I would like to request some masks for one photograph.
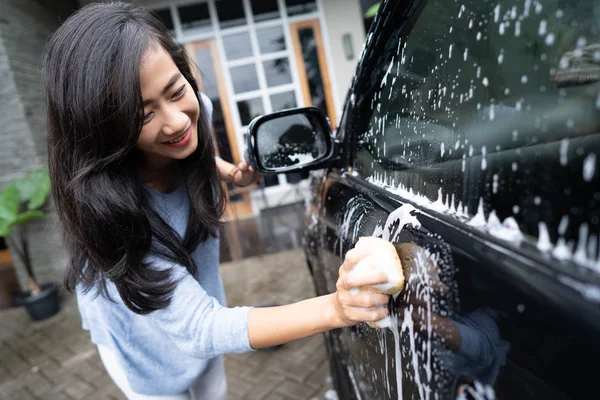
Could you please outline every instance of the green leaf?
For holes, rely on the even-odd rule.
[[[48,172],[46,168],[40,168],[40,169],[33,171],[30,176],[30,180],[33,184],[34,190],[29,200],[28,206],[28,210],[36,210],[42,207],[46,202],[48,198],[50,190],[50,181]]]
[[[32,211],[27,211],[18,215],[15,220],[14,223],[15,225],[25,223],[33,220],[45,218],[45,214],[42,211],[38,210],[30,210]]]
[[[13,227],[13,225],[10,221],[0,218],[0,237],[5,238],[9,236],[12,231]]]
[[[0,195],[0,219],[8,221],[8,223],[12,223],[16,217],[18,213],[19,203],[19,195],[18,190],[15,184],[10,184],[12,185],[7,186],[4,190]]]
[[[20,179],[15,182],[15,184],[18,190],[19,196],[19,202],[24,203],[29,201],[35,190],[35,182],[32,181],[30,174]]]

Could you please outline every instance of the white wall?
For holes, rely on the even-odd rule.
[[[337,119],[341,116],[342,107],[365,39],[362,14],[359,0],[320,0],[324,16],[324,37],[329,67]],[[349,60],[345,56],[342,36],[350,32],[353,46],[353,58]]]

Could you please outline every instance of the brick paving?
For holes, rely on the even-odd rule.
[[[27,400],[31,399],[62,400],[84,399],[89,400],[109,399],[116,400],[124,398],[105,372],[95,347],[91,344],[88,333],[81,329],[80,319],[74,296],[64,295],[61,313],[45,321],[32,323],[23,308],[0,311],[0,400]],[[307,339],[287,344],[274,351],[260,351],[243,354],[227,355],[225,359],[228,383],[228,400],[311,400],[331,398],[331,381],[322,334]],[[298,249],[222,264],[221,269],[230,305],[260,305],[268,303],[286,303],[314,296],[314,288],[308,272],[302,250]]]

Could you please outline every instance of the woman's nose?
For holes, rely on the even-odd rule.
[[[166,113],[162,129],[165,135],[173,135],[181,133],[187,128],[188,122],[189,119],[185,113],[180,110],[171,109]]]

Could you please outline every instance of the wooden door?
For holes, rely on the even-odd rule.
[[[336,118],[332,95],[331,88],[320,25],[318,19],[314,19],[290,24],[290,29],[304,102],[307,105],[311,105],[319,108],[329,117],[332,128],[335,126]]]

